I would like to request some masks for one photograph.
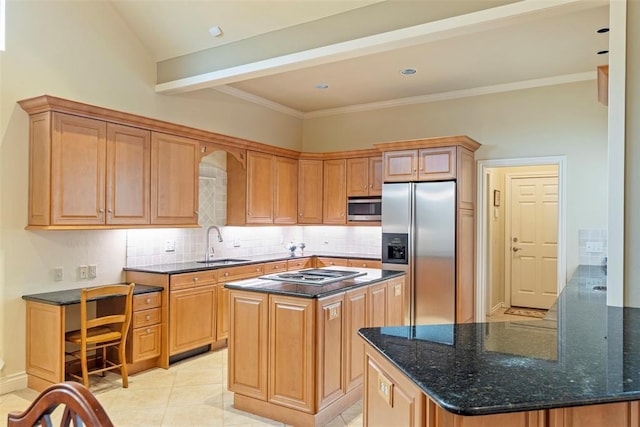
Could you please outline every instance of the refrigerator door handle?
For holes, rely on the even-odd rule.
[[[415,203],[415,184],[410,182],[409,201],[409,224],[408,253],[409,274],[411,282],[411,286],[409,286],[410,291],[409,318],[409,326],[415,326],[416,322],[416,299],[415,280],[416,276],[415,253],[415,236],[416,232],[415,227],[416,210]]]

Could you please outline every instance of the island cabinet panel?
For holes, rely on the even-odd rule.
[[[369,327],[381,327],[386,326],[387,320],[388,299],[389,297],[388,284],[386,281],[369,286]]]
[[[345,292],[345,299],[345,372],[346,390],[347,392],[361,385],[363,381],[364,367],[364,342],[358,335],[358,330],[368,326],[368,307],[369,295],[367,286]]]
[[[228,382],[230,391],[265,401],[267,400],[268,360],[268,338],[269,333],[268,324],[269,309],[268,304],[269,294],[231,290],[229,294],[230,308],[229,306],[230,318]]]
[[[337,295],[317,300],[317,343],[318,347],[317,374],[317,409],[320,410],[344,395],[346,391],[345,374],[344,363],[345,365],[344,351],[346,338],[345,319],[345,295],[342,293]]]
[[[257,152],[247,151],[247,189],[246,224],[273,224],[274,197],[274,189],[275,156],[268,154]]]
[[[426,396],[418,388],[401,375],[397,374],[390,365],[383,360],[377,360],[372,354],[369,348],[367,348],[365,363],[366,371],[364,386],[364,398],[363,417],[365,426],[393,426],[422,427],[427,426]]]
[[[229,335],[229,295],[229,289],[225,288],[223,284],[218,284],[216,291],[216,340],[228,339]]]
[[[615,403],[574,407],[568,408],[553,409],[549,410],[549,423],[548,427],[601,427],[605,426],[628,427],[638,427],[640,424],[640,403],[636,402],[621,402]]]
[[[51,187],[52,203],[51,208],[53,225],[101,225],[105,223],[105,176],[106,154],[106,122],[67,114],[53,113],[53,131],[51,141]]]
[[[207,285],[170,292],[169,317],[170,321],[169,346],[170,356],[212,343],[216,340],[215,313],[216,304],[215,297],[216,285]]]
[[[324,160],[323,183],[323,224],[346,224],[346,207],[347,203],[346,194],[346,159],[338,159],[334,160]]]
[[[500,414],[476,416],[462,416],[451,413],[443,409],[428,398],[427,397],[429,412],[435,415],[427,420],[426,427],[547,427],[545,410]],[[617,424],[608,424],[596,424],[599,426],[620,426]],[[589,425],[580,425],[586,427]]]
[[[269,295],[269,354],[268,361],[269,367],[268,400],[273,403],[310,413],[314,411],[314,381],[316,346],[314,333],[315,329],[315,300],[275,295]]]
[[[299,160],[298,183],[298,224],[321,224],[323,211],[323,160],[307,160],[303,159]]]
[[[150,131],[132,127],[113,124],[107,124],[107,178],[106,195],[107,211],[106,224],[150,224],[150,165],[151,135]]]
[[[153,132],[151,143],[151,223],[162,225],[198,225],[198,192],[200,156],[199,149],[199,142],[188,138]]]

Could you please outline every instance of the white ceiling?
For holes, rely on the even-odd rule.
[[[219,69],[160,84],[156,88],[157,92],[176,93],[187,91],[216,89],[302,117],[441,98],[595,78],[596,66],[607,63],[607,55],[596,55],[598,50],[608,49],[608,34],[597,34],[596,29],[608,26],[608,2],[597,0],[525,0],[514,4],[441,20],[329,46],[247,64]],[[259,43],[261,35],[353,10],[380,1],[306,0],[159,1],[149,2],[134,0],[111,0],[116,9],[157,61],[177,59],[208,49],[215,53],[216,48],[242,40]],[[219,24],[225,34],[215,39],[208,34],[208,27]],[[408,67],[417,69],[417,73],[410,76],[401,75],[400,70]],[[318,83],[328,83],[329,89],[315,89]],[[443,6],[443,1],[419,0],[432,2],[434,7]]]

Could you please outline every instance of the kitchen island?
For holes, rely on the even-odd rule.
[[[606,278],[600,267],[580,266],[544,320],[405,327],[365,328],[359,332],[366,342],[366,365],[364,399],[364,425],[443,426],[536,426],[540,427],[639,426],[640,419],[640,309],[608,307],[606,303]]]
[[[229,290],[229,316],[230,322],[228,372],[229,391],[234,392],[234,408],[297,426],[324,425],[362,397],[364,344],[356,334],[360,328],[370,326],[402,325],[404,318],[404,273],[377,269],[338,267],[327,268],[365,273],[364,275],[319,286],[256,278],[227,283],[223,286]]]

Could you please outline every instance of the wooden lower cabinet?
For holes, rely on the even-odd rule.
[[[345,267],[349,266],[348,263],[348,259],[344,258],[322,257],[317,257],[316,260],[316,267],[320,267],[341,266]]]
[[[216,338],[215,315],[216,302],[215,298],[216,284],[172,291],[170,292],[169,313],[169,354],[173,355],[215,342]]]
[[[404,320],[405,306],[406,299],[405,294],[406,290],[405,285],[405,275],[388,281],[387,288],[387,313],[385,326],[400,326],[405,324]]]
[[[231,290],[229,296],[230,331],[228,346],[228,386],[230,391],[246,396],[264,401],[267,401],[268,359],[268,319],[269,309],[268,305],[269,295],[261,293]]]
[[[315,300],[275,295],[269,295],[269,325],[268,400],[273,403],[307,412],[312,412],[314,408],[314,363],[315,359],[314,318]]]
[[[228,339],[229,334],[229,289],[225,288],[223,284],[218,284],[216,292],[216,340]]]
[[[229,357],[229,390],[234,392],[234,408],[295,425],[324,425],[362,397],[364,344],[357,333],[359,328],[370,326],[371,300],[371,289],[383,288],[385,295],[396,286],[403,285],[404,281],[388,280],[318,299],[295,297],[233,289],[229,291],[230,309]],[[405,306],[389,304],[385,296],[382,311],[383,324],[390,310]],[[394,314],[390,318],[404,318],[404,313]]]
[[[463,416],[454,414],[445,410],[424,394],[420,389],[385,358],[369,345],[365,343],[366,363],[363,403],[363,426],[452,427],[603,427],[607,426],[626,427],[640,427],[640,402],[624,402],[544,410],[473,416]]]
[[[380,282],[369,287],[369,322],[368,326],[373,327],[381,327],[386,326],[388,301],[388,282]]]

